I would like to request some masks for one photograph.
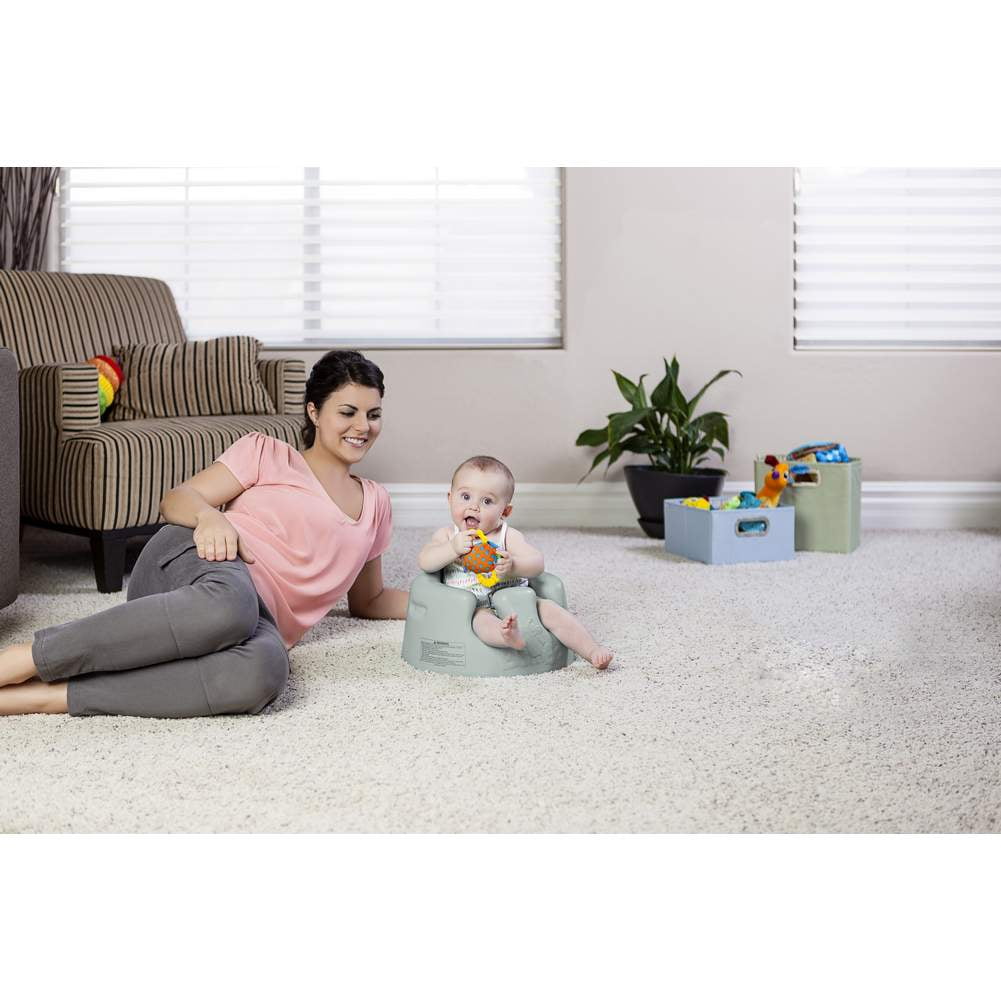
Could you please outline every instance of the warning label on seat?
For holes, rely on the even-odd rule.
[[[422,638],[420,661],[425,664],[436,667],[464,667],[466,663],[466,654],[465,643],[453,643]]]

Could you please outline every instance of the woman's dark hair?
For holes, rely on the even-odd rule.
[[[305,408],[312,402],[318,411],[330,395],[347,384],[354,384],[377,389],[380,396],[384,395],[384,377],[380,368],[356,350],[331,350],[314,365],[306,382],[304,406],[305,421],[302,430],[302,436],[306,447],[312,447],[315,440],[316,429]]]

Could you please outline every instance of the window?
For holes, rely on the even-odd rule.
[[[332,168],[180,168],[71,168],[63,170],[60,193],[60,259],[62,270],[154,276],[170,284],[189,337],[199,340],[234,333],[254,335],[271,347],[552,347],[561,345],[561,172],[557,169],[500,168],[484,172],[442,168],[358,172]]]
[[[796,170],[794,189],[794,321],[796,348],[1001,348],[1001,170],[923,169]]]

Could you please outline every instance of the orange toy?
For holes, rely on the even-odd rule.
[[[475,532],[481,540],[470,551],[459,558],[458,562],[466,569],[476,574],[478,580],[485,587],[491,587],[499,582],[494,567],[497,560],[496,545],[488,540],[480,529]]]
[[[764,462],[773,468],[771,472],[766,478],[761,488],[756,495],[760,500],[762,507],[776,507],[783,491],[791,480],[789,464],[784,462],[780,463],[774,455],[767,455]]]

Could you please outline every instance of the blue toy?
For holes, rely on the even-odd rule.
[[[812,457],[813,461],[820,463],[850,462],[850,458],[843,444],[827,441],[822,441],[804,444],[790,451],[787,455],[787,460],[808,460]]]
[[[753,491],[741,491],[740,493],[733,496],[719,506],[718,510],[725,511],[754,508],[761,507],[761,501]]]

